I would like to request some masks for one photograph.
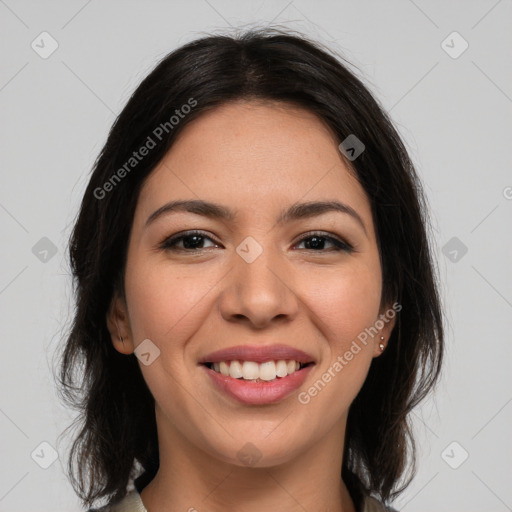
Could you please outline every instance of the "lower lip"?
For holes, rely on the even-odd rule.
[[[290,375],[267,382],[254,382],[233,378],[229,376],[225,376],[203,365],[203,367],[217,387],[231,397],[245,404],[257,405],[274,403],[282,400],[286,398],[303,384],[313,365],[306,366]]]

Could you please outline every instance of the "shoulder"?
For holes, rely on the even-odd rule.
[[[117,503],[112,505],[106,505],[98,509],[90,509],[86,512],[147,512],[137,491],[129,492],[124,499]],[[361,512],[399,512],[394,509],[386,506],[381,502],[375,498],[370,496],[366,496],[363,502],[363,506]]]
[[[366,496],[363,502],[363,506],[361,512],[399,512],[394,509],[388,506],[386,506],[380,501],[375,498],[370,496]]]
[[[137,491],[130,491],[120,502],[110,505],[106,505],[100,508],[96,509],[90,509],[86,512],[147,512]]]

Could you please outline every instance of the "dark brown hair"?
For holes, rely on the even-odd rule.
[[[401,140],[385,112],[340,57],[303,36],[276,29],[265,29],[234,36],[204,36],[168,54],[138,86],[112,127],[107,140],[94,166],[70,241],[69,250],[76,304],[73,322],[61,357],[58,388],[64,401],[80,412],[76,420],[81,430],[74,440],[68,462],[68,471],[75,490],[87,507],[102,497],[113,503],[124,497],[128,484],[141,468],[153,477],[158,468],[158,445],[153,398],[143,378],[135,355],[122,355],[113,348],[105,317],[114,293],[124,294],[124,273],[130,230],[141,185],[172,145],[178,133],[202,113],[227,102],[240,99],[277,101],[301,106],[324,120],[341,142],[352,133],[365,144],[365,151],[350,164],[370,201],[377,235],[383,274],[382,305],[398,302],[402,307],[384,355],[374,359],[364,385],[351,406],[348,417],[342,475],[351,491],[371,493],[387,501],[403,490],[414,474],[414,444],[407,416],[413,407],[431,390],[439,375],[443,351],[443,327],[436,273],[427,236],[428,222],[426,205],[415,169]],[[150,135],[157,145],[127,173],[118,172],[145,143]],[[175,124],[169,120],[186,105],[196,105]],[[155,128],[165,126],[167,130],[161,129],[160,138],[155,136]]]

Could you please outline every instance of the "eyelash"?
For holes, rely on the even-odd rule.
[[[205,239],[208,239],[216,244],[219,243],[202,231],[192,230],[176,235],[167,238],[159,245],[159,249],[177,252],[198,252],[209,248],[188,249],[176,248],[175,245],[181,241],[190,237],[199,236]],[[355,252],[354,247],[350,244],[340,239],[321,232],[311,232],[296,242],[298,244],[315,237],[326,240],[335,247],[330,250],[326,250],[304,249],[306,250],[316,252],[336,252],[343,251],[349,253]]]

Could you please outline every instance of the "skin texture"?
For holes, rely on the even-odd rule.
[[[372,326],[391,305],[379,309],[382,289],[381,267],[369,200],[338,149],[338,142],[325,124],[311,112],[286,104],[238,101],[213,109],[187,125],[159,166],[149,175],[140,194],[131,231],[125,279],[126,299],[114,298],[107,319],[115,349],[130,355],[143,340],[149,339],[160,349],[160,356],[147,366],[138,361],[149,388],[155,398],[161,469],[140,496],[149,512],[165,510],[239,510],[248,512],[266,510],[294,511],[302,507],[306,510],[354,511],[354,505],[340,476],[348,408],[365,380],[372,358],[380,356],[380,334],[388,340],[394,321],[387,322],[379,334],[369,340],[345,367],[306,405],[299,403],[296,392],[279,403],[255,406],[239,403],[214,387],[198,360],[212,351],[243,344],[286,344],[309,353],[316,363],[299,391],[306,390],[344,354],[364,329]],[[201,199],[217,203],[238,212],[234,221],[218,220],[187,212],[168,213],[145,227],[148,217],[163,204],[176,199]],[[365,227],[349,214],[334,211],[277,225],[279,213],[296,202],[339,200],[357,211]],[[202,249],[184,249],[181,241],[174,250],[158,248],[163,241],[176,233],[196,229],[205,232]],[[321,249],[298,239],[315,230],[350,243],[356,251],[337,251],[327,239]],[[254,238],[264,251],[253,263],[247,263],[235,250],[248,235]],[[236,455],[250,441],[262,456],[254,466],[246,466]]]

